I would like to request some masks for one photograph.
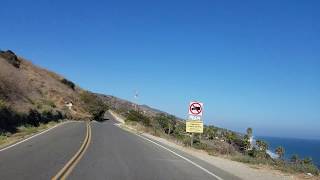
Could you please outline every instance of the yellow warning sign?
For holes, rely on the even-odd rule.
[[[193,121],[186,121],[186,132],[193,133],[203,133],[203,121],[195,121],[191,120]]]

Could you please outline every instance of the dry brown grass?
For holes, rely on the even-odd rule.
[[[55,121],[45,124],[40,124],[40,126],[39,127],[29,126],[22,126],[18,127],[18,132],[13,134],[8,133],[6,134],[0,134],[0,148],[13,144],[19,141],[29,137],[35,134],[50,128],[58,124],[58,123],[62,123],[62,121],[54,122]]]
[[[41,102],[44,100],[50,101],[55,104],[55,108],[61,111],[65,111],[65,102],[73,101],[74,107],[73,111],[69,112],[71,118],[81,119],[83,117],[87,117],[88,115],[80,98],[79,94],[83,91],[78,87],[74,90],[62,83],[61,82],[62,76],[42,68],[37,67],[29,61],[22,58],[18,58],[22,61],[21,62],[20,68],[17,68],[8,63],[6,60],[0,57],[0,97],[6,101],[8,105],[18,112],[26,112],[30,109],[37,109],[37,102]]]

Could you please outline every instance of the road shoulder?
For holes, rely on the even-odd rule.
[[[7,138],[5,142],[1,144],[0,145],[0,152],[3,151],[4,151],[19,144],[29,140],[35,137],[50,131],[51,130],[57,127],[70,122],[72,121],[60,121],[58,122],[54,122],[46,124],[40,127],[33,127],[33,128],[32,132],[26,132],[28,131],[23,132],[19,132],[10,136],[11,137],[5,137]]]
[[[149,139],[160,143],[168,147],[175,149],[192,156],[197,158],[213,166],[217,167],[226,172],[245,180],[249,180],[253,179],[260,180],[267,180],[271,179],[276,180],[290,180],[301,179],[293,175],[286,174],[276,170],[269,169],[265,167],[258,168],[257,166],[251,166],[248,164],[241,163],[224,158],[216,156],[209,155],[207,152],[188,147],[182,146],[172,141],[159,137],[157,137],[145,132],[139,131],[134,127],[127,125],[122,122],[124,122],[123,118],[113,113],[112,114],[119,123],[116,125],[121,128],[132,133],[140,135]]]

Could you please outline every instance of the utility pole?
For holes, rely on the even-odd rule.
[[[136,111],[138,111],[137,108],[138,99],[139,95],[137,90],[136,89],[134,96],[135,101],[134,99],[135,112]]]

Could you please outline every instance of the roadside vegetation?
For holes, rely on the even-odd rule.
[[[42,68],[38,67],[27,60],[17,56],[13,51],[0,51],[0,130],[1,140],[5,139],[9,133],[11,136],[21,131],[20,127],[28,127],[24,130],[28,130],[34,128],[38,128],[49,123],[68,118],[69,119],[82,120],[86,119],[103,120],[104,113],[109,107],[93,93],[77,88],[76,84],[69,80],[57,74]],[[72,104],[71,108],[66,106],[67,103]]]
[[[2,58],[6,59],[7,62],[11,64],[16,68],[20,68],[21,60],[19,60],[19,59],[15,54],[15,53],[10,50],[4,51],[0,50],[0,57],[4,57]]]
[[[204,126],[204,134],[195,134],[193,140],[193,148],[199,149],[207,151],[211,155],[221,155],[232,160],[257,165],[267,165],[274,169],[280,170],[284,172],[293,173],[305,173],[303,174],[311,173],[312,175],[319,176],[319,170],[316,165],[314,165],[311,158],[299,159],[298,155],[294,155],[290,160],[284,158],[285,153],[285,149],[281,146],[276,149],[275,152],[279,158],[273,158],[266,152],[269,150],[269,146],[268,142],[262,140],[258,140],[254,143],[250,142],[253,132],[253,128],[248,128],[245,134],[241,134],[228,130],[219,128],[211,125],[212,126]],[[153,135],[172,140],[179,144],[186,146],[191,146],[191,135],[185,132],[185,122],[177,119],[177,118],[171,115],[160,113],[155,116],[147,116],[144,112],[132,110],[126,112],[121,110],[117,112],[125,116],[127,124],[136,126],[139,130],[147,132]]]
[[[313,163],[311,158],[300,158],[296,155],[289,159],[284,159],[286,150],[282,147],[278,147],[275,151],[279,157],[274,159],[267,153],[269,148],[268,143],[262,140],[257,140],[255,144],[250,143],[253,132],[253,128],[248,128],[245,134],[241,134],[225,129],[220,128],[213,126],[204,126],[204,134],[196,134],[193,139],[192,144],[190,134],[185,132],[185,122],[175,117],[150,108],[136,106],[130,102],[119,99],[115,97],[110,97],[104,96],[105,100],[93,93],[77,88],[75,84],[71,81],[63,78],[52,72],[36,67],[29,62],[18,57],[11,51],[0,51],[0,144],[7,143],[10,139],[20,135],[23,136],[34,133],[49,125],[67,117],[71,119],[80,119],[89,118],[99,121],[104,120],[104,114],[110,107],[120,114],[126,117],[126,123],[138,126],[142,130],[152,134],[158,136],[172,140],[184,146],[190,146],[207,151],[211,155],[221,155],[237,161],[253,164],[269,165],[277,169],[288,172],[311,173],[314,175],[319,175],[319,170]],[[71,102],[75,105],[70,109],[63,105],[66,102]]]
[[[69,80],[64,78],[64,79],[61,80],[62,83],[66,85],[73,90],[75,90],[75,86],[76,87],[74,83],[73,82]]]
[[[31,126],[34,127],[38,127],[42,124],[46,124],[50,122],[51,121],[57,121],[63,119],[64,119],[64,115],[59,111],[52,108],[36,110],[37,109],[31,109],[26,113],[17,112],[9,106],[7,105],[6,104],[4,100],[0,99],[0,134],[4,134],[8,133],[12,134],[18,132],[18,127],[24,126],[27,127]]]
[[[46,106],[54,107],[51,102],[39,103],[39,106],[43,107],[39,110],[32,109],[27,113],[21,113],[17,112],[10,107],[6,103],[3,99],[0,99],[0,147],[13,143],[35,133],[42,131],[60,122],[64,117],[62,113],[51,108],[42,109]]]
[[[94,94],[86,91],[85,91],[80,94],[80,99],[82,100],[84,107],[87,112],[89,112],[92,117],[92,121],[93,120],[101,121],[104,120],[104,116],[105,112],[109,109],[108,105],[106,104]]]
[[[40,123],[38,127],[37,127],[30,125],[24,125],[17,127],[17,128],[15,133],[5,132],[0,133],[0,148],[7,145],[14,143],[20,140],[30,136],[34,134],[38,133],[55,125],[63,121],[61,120],[57,120],[59,121],[52,121],[48,123]]]
[[[11,144],[22,139],[51,127],[65,119],[65,115],[61,112],[55,109],[54,103],[50,101],[40,101],[35,104],[37,104],[36,109],[31,109],[26,113],[17,112],[9,106],[8,106],[4,100],[0,98],[0,147],[7,146],[5,145]]]

